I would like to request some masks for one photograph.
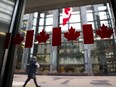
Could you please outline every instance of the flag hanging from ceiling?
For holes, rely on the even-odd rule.
[[[57,28],[53,28],[52,35],[52,46],[60,46],[61,44],[61,27],[55,27]]]
[[[33,44],[33,40],[34,30],[28,30],[27,32],[25,44],[25,48],[31,48]]]
[[[66,24],[69,20],[71,16],[72,10],[72,8],[68,7],[66,8],[64,8],[63,11],[63,26],[66,25]]]
[[[94,42],[93,29],[91,24],[84,24],[83,27],[83,35],[84,39],[83,37],[84,41],[84,44],[93,44]]]

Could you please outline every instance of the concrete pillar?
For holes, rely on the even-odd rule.
[[[57,46],[51,46],[51,59],[50,68],[50,72],[55,73],[53,72],[57,72]],[[53,27],[58,27],[58,10],[54,10],[53,13]],[[52,36],[51,37],[52,39]],[[51,41],[52,41],[52,40],[51,39]]]
[[[87,75],[92,75],[92,67],[90,55],[91,51],[90,53],[90,44],[84,44],[84,59],[85,69],[85,73],[89,74]],[[87,7],[83,6],[81,8],[80,6],[81,15],[82,25],[85,24],[87,24],[87,17],[86,8]]]
[[[26,66],[31,54],[31,48],[24,48],[23,52],[22,59],[21,69],[24,70],[26,69]],[[25,30],[29,30],[32,29],[33,25],[33,15],[35,14],[29,14],[28,16],[28,20],[27,29]],[[25,41],[24,40],[24,42],[25,42]]]
[[[99,14],[97,11],[98,11],[98,5],[94,5],[93,7],[94,13],[93,14],[95,22],[94,27],[95,25],[95,29],[99,29],[100,25],[101,27]]]
[[[21,70],[25,70],[26,69],[26,65],[28,60],[28,48],[24,48],[22,58]]]

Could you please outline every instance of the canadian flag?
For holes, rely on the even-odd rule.
[[[63,11],[63,26],[68,22],[71,16],[72,10],[72,8],[68,7],[66,8],[64,8]]]

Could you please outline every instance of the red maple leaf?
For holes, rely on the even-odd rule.
[[[68,39],[68,41],[73,40],[78,40],[76,39],[80,36],[80,32],[76,31],[75,32],[75,28],[74,30],[72,26],[69,30],[68,28],[68,32],[64,33],[64,37]]]
[[[36,39],[38,42],[39,43],[43,42],[46,43],[46,42],[49,38],[49,34],[46,34],[46,33],[43,29],[41,33],[40,31],[40,34],[36,35]]]
[[[24,38],[21,34],[17,33],[19,34],[16,34],[15,39],[14,37],[13,42],[15,45],[19,45],[24,39]]]
[[[110,37],[113,33],[113,29],[109,29],[108,27],[103,24],[101,28],[98,30],[96,30],[96,34],[102,38],[110,38]]]

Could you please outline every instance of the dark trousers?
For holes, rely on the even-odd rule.
[[[30,76],[29,75],[23,86],[24,87],[25,87],[28,82],[32,79],[33,79],[36,86],[37,87],[41,87],[39,86],[38,86],[35,75],[34,77]]]

